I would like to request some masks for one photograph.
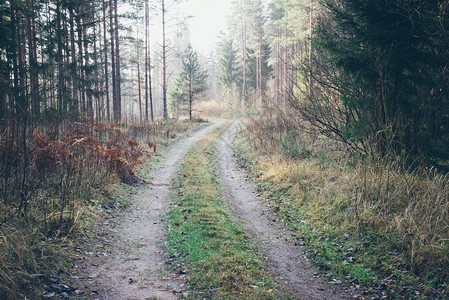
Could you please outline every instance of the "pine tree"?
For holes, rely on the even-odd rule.
[[[238,51],[235,46],[235,42],[230,38],[224,39],[219,49],[219,54],[220,56],[218,61],[220,70],[220,77],[219,75],[220,84],[227,89],[231,89],[233,85],[235,85],[240,82],[242,77],[241,68],[238,63]]]
[[[311,105],[302,111],[311,120],[328,131],[356,145],[363,143],[383,154],[394,152],[422,153],[434,157],[448,157],[449,127],[442,124],[449,124],[449,117],[441,112],[449,110],[448,78],[444,69],[449,58],[447,50],[449,43],[448,35],[449,21],[444,15],[443,6],[433,1],[414,1],[410,2],[382,0],[350,0],[332,1],[326,2],[328,16],[319,21],[315,51],[320,51],[315,55],[314,68],[320,66],[318,74],[314,75],[320,85],[320,92],[311,98]],[[333,112],[334,117],[330,118],[329,112]]]
[[[183,85],[183,87],[188,103],[189,118],[192,120],[193,102],[199,98],[207,89],[207,79],[208,75],[207,71],[202,69],[199,62],[198,56],[196,52],[189,44],[184,53],[182,61],[183,63],[183,70],[180,75],[180,79]]]

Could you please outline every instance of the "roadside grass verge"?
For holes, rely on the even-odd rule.
[[[297,243],[305,247],[308,255],[326,280],[336,283],[345,282],[357,293],[371,297],[441,299],[449,298],[449,179],[447,175],[424,167],[410,169],[401,158],[382,159],[357,157],[349,155],[324,138],[316,134],[307,134],[299,130],[285,117],[271,120],[267,117],[253,117],[247,122],[240,140],[237,144],[242,164],[250,170],[268,204],[278,213],[279,222],[289,227],[297,238]]]
[[[0,205],[0,299],[42,299],[43,295],[57,297],[64,297],[64,293],[69,295],[75,291],[70,285],[69,272],[75,260],[81,259],[84,254],[79,252],[95,238],[95,225],[105,214],[116,215],[132,204],[129,199],[138,188],[120,182],[120,178],[105,165],[94,163],[95,156],[88,152],[73,153],[80,163],[63,170],[64,165],[51,164],[51,154],[45,157],[50,163],[40,164],[40,172],[31,177],[26,196],[27,215],[14,211],[17,200],[9,195],[8,199],[4,197],[6,191],[6,179],[2,178]],[[149,140],[159,146],[158,152],[151,157],[136,173],[144,179],[151,171],[151,160],[157,160],[161,152],[187,132],[203,124],[197,122],[160,122],[148,125],[142,131],[145,135],[134,134],[132,126],[118,126],[132,138],[138,140],[145,146]],[[27,171],[31,172],[38,162],[30,161]],[[9,185],[13,188],[19,185],[11,178]],[[0,169],[3,170],[7,167],[3,160]],[[95,137],[103,144],[101,135]]]
[[[222,131],[218,130],[199,141],[187,155],[181,167],[178,181],[176,186],[177,193],[171,207],[170,214],[169,250],[170,258],[169,262],[177,266],[178,270],[182,275],[188,273],[187,278],[191,290],[188,298],[223,299],[283,299],[287,298],[278,285],[273,281],[265,267],[262,257],[258,255],[251,245],[251,240],[244,232],[242,227],[233,218],[231,209],[227,203],[220,184],[215,155],[216,140]]]

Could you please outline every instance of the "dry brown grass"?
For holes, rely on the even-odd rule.
[[[283,140],[289,131],[299,129],[287,121],[288,115],[272,117],[260,117],[249,120],[246,127],[246,138],[257,155],[257,166],[261,171],[262,180],[269,183],[275,190],[286,192],[290,195],[285,204],[288,207],[296,207],[322,232],[326,232],[331,226],[333,232],[362,234],[374,236],[379,249],[396,249],[405,257],[402,266],[424,279],[438,283],[449,282],[449,175],[439,172],[435,168],[419,167],[412,170],[400,158],[357,158],[344,152],[333,152],[339,146],[317,136],[303,133],[296,138],[296,142],[301,145],[298,157],[292,159],[282,151]],[[307,155],[301,155],[301,151],[307,151]]]
[[[228,111],[228,106],[226,102],[222,101],[208,100],[210,101],[203,101],[196,103],[195,108],[195,116],[197,116],[203,119],[218,118],[223,117]]]
[[[4,199],[0,198],[1,207],[0,216],[0,299],[41,299],[45,291],[51,289],[51,276],[58,274],[70,264],[70,258],[77,254],[73,246],[79,243],[81,239],[89,238],[91,226],[103,212],[103,208],[113,207],[117,208],[127,206],[128,197],[115,197],[119,195],[127,195],[126,186],[120,184],[117,178],[108,172],[106,167],[86,163],[78,165],[74,169],[77,176],[59,175],[59,173],[38,175],[47,180],[48,184],[40,187],[29,186],[34,189],[27,200],[29,212],[26,217],[8,207],[9,203]],[[163,153],[164,147],[172,143],[186,131],[202,125],[198,122],[183,121],[177,122],[161,122],[142,125],[131,125],[122,129],[144,144],[151,141],[157,145],[158,151]],[[146,176],[152,170],[149,166],[139,172]],[[7,218],[6,212],[14,212]]]

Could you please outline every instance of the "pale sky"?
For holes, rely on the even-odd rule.
[[[226,31],[227,18],[230,13],[232,0],[188,0],[182,4],[182,10],[185,15],[189,16],[193,16],[193,18],[189,19],[189,25],[191,37],[191,41],[193,48],[205,55],[209,53],[211,49],[214,49],[217,42],[217,37],[220,31]]]

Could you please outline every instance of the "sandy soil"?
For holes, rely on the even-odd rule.
[[[286,285],[300,299],[347,299],[351,297],[330,284],[322,283],[319,278],[315,278],[315,273],[301,248],[289,240],[291,235],[286,229],[279,226],[272,221],[276,218],[262,202],[256,192],[255,185],[251,182],[246,180],[247,176],[246,172],[240,169],[233,155],[232,142],[237,132],[237,123],[234,123],[222,136],[218,143],[218,162],[221,178],[226,190],[227,197],[236,211],[238,220],[254,238],[256,245],[267,258],[272,272],[277,281]]]
[[[152,177],[155,184],[161,184],[161,186],[151,186],[143,188],[133,197],[131,209],[119,220],[106,220],[102,225],[103,236],[96,243],[103,241],[93,252],[84,253],[88,258],[77,266],[79,276],[74,276],[78,281],[78,292],[80,298],[97,299],[178,299],[186,288],[184,284],[183,275],[169,273],[164,266],[167,256],[165,248],[167,230],[164,221],[165,216],[168,211],[171,195],[170,186],[176,177],[179,166],[188,150],[202,137],[206,135],[219,126],[219,121],[209,125],[175,144],[155,169]]]

